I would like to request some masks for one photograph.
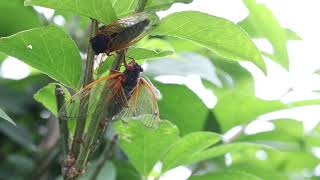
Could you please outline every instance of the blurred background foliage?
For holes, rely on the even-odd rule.
[[[193,180],[218,179],[268,179],[279,180],[288,179],[319,178],[319,164],[320,128],[316,125],[311,131],[306,132],[301,121],[275,118],[260,122],[258,118],[267,113],[306,105],[319,104],[318,100],[304,100],[287,104],[278,99],[272,100],[261,99],[255,95],[254,80],[252,73],[237,61],[232,61],[219,56],[219,51],[211,50],[215,47],[205,47],[200,44],[170,36],[151,34],[129,49],[128,56],[133,57],[146,66],[144,75],[150,78],[161,94],[161,98],[158,102],[161,116],[164,120],[156,131],[144,128],[134,123],[129,123],[128,127],[119,123],[105,135],[103,146],[110,140],[112,130],[120,134],[120,139],[111,158],[103,168],[97,179],[122,180],[131,180],[149,176],[158,177],[160,172],[154,166],[160,159],[162,163],[162,175],[168,170],[184,164],[192,171],[185,174]],[[58,127],[56,118],[50,111],[54,106],[53,85],[47,87],[36,94],[38,90],[55,81],[29,66],[31,74],[19,80],[5,78],[0,70],[0,107],[16,124],[15,126],[7,121],[0,120],[0,179],[56,179],[60,177],[60,163],[59,149],[56,145],[58,138]],[[54,11],[50,17],[46,17],[44,14],[30,6],[24,6],[23,0],[0,1],[0,37],[11,36],[20,31],[52,24],[58,25],[71,35],[82,55],[85,55],[87,48],[89,18],[77,15],[62,8]],[[260,50],[262,54],[288,70],[290,61],[286,47],[287,40],[302,40],[294,31],[282,27],[267,7],[252,0],[243,0],[250,14],[238,24],[253,38],[266,38],[271,44],[275,52],[270,53]],[[168,1],[167,5],[153,4],[148,2],[146,9],[166,10],[174,1]],[[101,66],[102,71],[95,74],[100,77],[107,68],[114,57],[110,56]],[[0,52],[0,68],[10,57]],[[114,10],[119,17],[125,16],[120,5]],[[89,166],[89,173],[80,179],[88,179],[91,171],[95,166],[95,160]],[[136,141],[132,144],[126,142],[126,136]],[[161,178],[176,179],[177,174]],[[267,130],[261,130],[261,124],[271,128]],[[206,102],[210,95],[216,102]],[[93,159],[103,150],[101,145]],[[253,133],[247,133],[248,128],[257,130]],[[208,134],[198,131],[209,131],[214,133]],[[0,114],[3,119],[8,116]],[[17,71],[14,67],[9,71]],[[192,1],[180,1],[186,3]],[[201,36],[206,37],[205,33]]]

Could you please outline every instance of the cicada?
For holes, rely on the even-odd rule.
[[[137,14],[123,18],[112,23],[108,25],[101,27],[98,31],[97,35],[90,39],[91,46],[95,54],[104,53],[108,55],[112,52],[115,51],[127,48],[128,47],[142,38],[147,34],[157,22],[159,18],[155,14],[137,13]]]
[[[159,116],[159,112],[157,102],[157,91],[150,81],[145,78],[140,76],[140,74],[143,70],[141,66],[133,60],[125,65],[125,70],[122,72],[111,70],[113,73],[107,76],[98,79],[88,85],[71,97],[60,110],[59,116],[65,119],[76,119],[85,116],[90,119],[96,118],[112,120],[115,119],[120,119],[126,122],[131,119],[140,121],[144,126],[155,128],[158,124],[160,119]],[[84,111],[80,110],[80,106],[89,108]]]

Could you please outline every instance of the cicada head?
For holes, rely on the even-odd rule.
[[[126,71],[136,72],[138,73],[143,72],[143,68],[138,64],[134,61],[136,60],[133,60],[129,62],[126,67]]]
[[[102,34],[99,34],[95,36],[89,41],[91,42],[91,46],[96,55],[100,53],[103,53],[108,47],[108,45],[111,39],[110,36]]]

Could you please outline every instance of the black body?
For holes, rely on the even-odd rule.
[[[96,55],[100,54],[98,53],[103,53],[106,48],[107,50],[110,40],[111,40],[110,36],[108,36],[103,34],[99,34],[95,36],[89,41],[91,42],[91,46]]]
[[[143,70],[141,66],[134,61],[131,61],[127,66],[124,72],[125,78],[123,82],[122,83],[123,88],[125,92],[125,94],[128,100],[130,98],[132,91],[136,86],[138,83],[139,77],[141,72],[143,72]]]

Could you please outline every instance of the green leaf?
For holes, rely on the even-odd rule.
[[[302,37],[301,37],[295,32],[289,29],[285,29],[286,31],[288,41],[289,40],[303,40]]]
[[[80,15],[86,16],[100,21],[104,23],[104,24],[108,24],[117,19],[117,17],[113,8],[112,5],[109,0],[75,0],[77,1],[69,0],[57,0],[51,1],[53,0],[25,0],[25,5],[28,6],[41,6],[54,9],[61,10],[65,10],[72,11]]]
[[[224,94],[227,90],[245,93],[249,95],[253,95],[254,93],[254,80],[251,74],[248,70],[244,68],[237,62],[231,61],[227,61],[223,59],[219,58],[215,56],[211,56],[210,58],[212,62],[215,66],[217,70],[215,70],[219,73],[220,71],[220,79],[223,84],[223,88],[215,88],[214,91],[215,93],[218,97]],[[231,77],[232,81],[230,83],[230,79]]]
[[[319,164],[320,160],[317,158],[309,150],[305,151],[276,151],[272,149],[258,149],[248,148],[240,151],[235,151],[231,152],[232,162],[231,169],[234,169],[235,166],[237,170],[242,170],[256,175],[264,179],[274,179],[270,177],[274,177],[276,179],[280,179],[282,173],[302,173],[306,171],[313,171],[315,167]],[[258,152],[264,153],[264,158],[259,157]],[[265,169],[268,173],[263,173],[263,169]],[[258,169],[250,168],[253,166]],[[271,173],[272,175],[267,174]]]
[[[119,135],[121,147],[127,155],[130,161],[143,176],[147,177],[150,173],[154,165],[159,161],[163,161],[163,172],[180,165],[185,165],[185,160],[189,157],[202,151],[216,143],[220,140],[220,135],[210,132],[197,132],[189,134],[181,138],[178,135],[178,129],[168,121],[161,121],[160,126],[156,129],[145,128],[142,124],[133,120],[125,124],[120,122],[116,123],[115,129]]]
[[[97,176],[96,180],[115,180],[116,178],[116,169],[112,162],[109,161],[105,162],[105,163],[100,171],[99,175]],[[88,166],[85,174],[78,179],[82,180],[91,180],[91,177],[93,172],[96,167],[96,162],[92,162],[94,163],[90,163]]]
[[[165,172],[170,169],[171,169],[180,165],[184,165],[184,160],[185,162],[186,157],[192,156],[193,154],[198,153],[202,151],[216,143],[221,139],[220,135],[210,132],[195,132],[186,135],[179,140],[171,146],[170,150],[167,152],[162,162],[163,164],[163,172]]]
[[[187,52],[183,52],[185,53],[180,53],[174,56],[166,57],[162,58],[158,58],[155,60],[148,62],[147,69],[144,73],[148,76],[154,77],[164,75],[174,75],[183,76],[194,75],[198,75],[202,78],[218,86],[221,86],[221,82],[217,76],[215,67],[214,66],[209,59],[201,55],[195,53]]]
[[[187,180],[211,180],[216,179],[233,180],[262,180],[262,179],[256,176],[245,172],[240,171],[236,171],[224,170],[226,171],[221,171],[198,176],[192,176]]]
[[[300,144],[303,141],[304,135],[303,123],[295,120],[287,119],[281,119],[279,120],[270,121],[275,125],[275,129],[271,131],[258,133],[257,134],[249,135],[245,135],[238,138],[238,141],[253,142],[257,143],[266,144],[275,147],[275,148],[285,150],[281,148],[290,148],[286,150],[293,150],[292,148],[299,148]]]
[[[118,17],[122,17],[134,12],[138,4],[139,0],[110,0],[111,3]],[[183,3],[189,3],[193,0],[164,0],[158,1],[152,0],[148,0],[144,9],[149,12],[151,11],[151,12],[168,9],[172,6],[171,5],[178,2]]]
[[[16,57],[24,62],[66,85],[76,89],[80,79],[82,67],[81,62],[79,51],[74,42],[69,35],[68,35],[61,29],[55,26],[46,26],[48,27],[37,28],[21,32],[11,36],[2,38],[0,40],[0,51],[2,51],[8,55]]]
[[[273,56],[269,56],[288,70],[289,66],[288,55],[286,47],[286,42],[290,39],[300,39],[294,32],[285,29],[281,27],[281,26],[270,10],[265,6],[261,4],[256,3],[255,0],[244,0],[245,5],[246,5],[250,12],[250,15],[245,19],[238,24],[248,32],[251,37],[259,38],[264,37],[268,39],[272,45],[274,49]]]
[[[234,165],[229,169],[232,171],[239,171],[252,174],[252,175],[256,175],[255,176],[265,180],[267,179],[274,180],[287,180],[289,179],[285,173],[277,171],[270,166],[263,166],[248,162],[250,163],[246,163],[235,165]]]
[[[142,180],[142,178],[141,176],[133,166],[127,161],[113,160],[113,163],[116,167],[116,179],[119,180],[129,179],[132,180]]]
[[[0,29],[0,37],[7,36],[8,36],[17,32],[24,30],[42,26],[42,22],[39,16],[35,10],[31,7],[25,7],[22,0],[11,0],[9,1],[0,1],[0,20],[1,24]]]
[[[186,86],[182,85],[164,84],[158,82],[154,82],[154,85],[161,91],[162,99],[158,101],[158,103],[160,114],[161,119],[168,119],[179,127],[179,129],[182,136],[191,132],[200,131],[204,129],[207,117],[209,110],[197,95],[190,90]]]
[[[177,3],[189,3],[193,1],[194,0],[163,0],[159,1],[153,0],[149,0],[146,5],[145,10],[165,10],[170,8],[172,4]]]
[[[148,59],[161,57],[173,54],[173,51],[157,51],[153,49],[142,48],[136,47],[130,47],[128,51],[127,56],[135,59],[138,60]]]
[[[0,108],[0,118],[6,120],[14,125],[16,125],[14,121]]]
[[[265,72],[266,72],[265,64],[258,49],[251,40],[249,36],[241,28],[229,21],[225,19],[209,15],[204,13],[193,11],[186,11],[172,14],[168,16],[163,19],[158,27],[153,30],[152,35],[162,35],[171,36],[192,41],[201,45],[209,49],[215,53],[229,59],[239,61],[243,60],[247,60],[252,62]]]
[[[40,103],[41,103],[50,111],[57,117],[58,112],[57,108],[55,91],[56,87],[56,83],[51,83],[37,91],[34,95],[34,99]],[[65,96],[65,99],[69,99],[71,96],[67,89],[63,87],[64,92]]]
[[[115,126],[116,131],[119,135],[120,140],[119,142],[121,147],[128,156],[130,161],[143,176],[147,177],[150,172],[155,164],[162,158],[169,148],[171,144],[178,140],[178,129],[173,125],[167,121],[161,121],[157,129],[147,128],[141,124],[133,120],[128,122],[128,124],[124,124],[121,122],[116,123]]]
[[[1,62],[7,58],[7,55],[5,53],[1,52],[0,53],[0,65],[1,63]]]
[[[218,102],[214,108],[213,111],[220,125],[222,131],[225,132],[233,127],[237,125],[243,125],[252,121],[256,119],[260,115],[270,112],[286,108],[287,106],[279,101],[268,101],[260,99],[254,96],[254,94],[239,93],[235,91],[228,91],[222,94],[218,94]]]
[[[271,147],[262,145],[250,143],[233,143],[231,144],[221,145],[210,148],[203,151],[201,151],[190,156],[185,158],[184,163],[185,164],[189,164],[206,160],[223,155],[227,153],[240,151],[244,149],[252,148],[259,149],[265,149],[263,148],[271,149],[269,148]]]

